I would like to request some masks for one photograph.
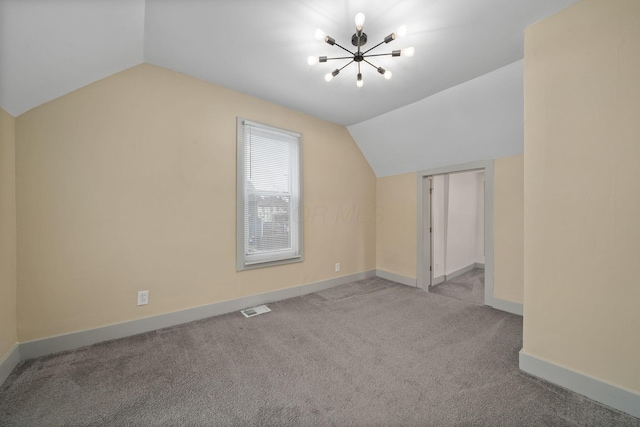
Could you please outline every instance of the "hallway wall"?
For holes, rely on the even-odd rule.
[[[484,172],[473,171],[433,176],[432,206],[434,282],[438,282],[445,275],[453,273],[476,263],[484,263]]]

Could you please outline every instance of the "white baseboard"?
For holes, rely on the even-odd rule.
[[[476,264],[472,264],[457,270],[445,275],[445,281],[447,281],[451,280],[468,272],[471,271],[475,268],[476,268]]]
[[[445,282],[445,277],[443,274],[442,276],[434,277],[433,280],[432,286],[434,286]]]
[[[21,360],[19,345],[17,342],[1,360],[0,358],[0,386],[6,380],[13,370],[18,364]]]
[[[375,270],[375,275],[378,277],[405,285],[413,287],[417,287],[417,282],[416,278],[412,278],[395,273],[389,272],[382,270]]]
[[[523,304],[496,298],[493,298],[491,306],[496,309],[518,315],[523,317]]]
[[[635,392],[606,382],[584,374],[579,373],[534,356],[527,354],[522,349],[519,353],[519,368],[528,373],[568,389],[611,407],[636,417],[640,418],[640,394]]]
[[[474,269],[485,269],[485,263],[474,263]]]
[[[121,338],[151,331],[244,309],[250,307],[282,300],[312,293],[358,280],[375,277],[375,270],[363,272],[290,288],[220,302],[150,317],[62,335],[25,342],[19,344],[19,353],[21,361],[63,351],[71,350],[100,342]]]

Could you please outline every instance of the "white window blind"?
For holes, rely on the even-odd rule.
[[[295,133],[271,127],[239,118],[238,123],[238,245],[238,270],[287,262],[302,261],[301,186],[301,135]]]

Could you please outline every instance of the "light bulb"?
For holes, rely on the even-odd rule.
[[[318,63],[318,57],[313,56],[309,56],[307,59],[307,63],[310,65],[314,65],[314,64]]]
[[[341,70],[337,69],[332,72],[325,75],[325,80],[328,82],[332,80],[332,78],[338,75],[340,71]]]
[[[319,40],[320,41],[324,41],[326,34],[320,29],[316,29],[314,35],[315,39]]]
[[[413,47],[409,47],[401,50],[401,55],[404,56],[410,57],[414,56],[415,52],[415,48]]]
[[[357,87],[361,88],[362,86],[363,88],[363,83],[362,74],[360,73],[358,73],[357,78]]]
[[[356,28],[359,32],[360,31],[364,28],[363,27],[365,20],[365,15],[362,13],[358,13],[355,17],[355,22]]]
[[[406,25],[402,25],[396,32],[396,34],[398,37],[402,37],[406,35],[408,30]]]
[[[392,78],[392,73],[390,71],[386,70],[383,75],[385,79],[389,80],[390,79]]]

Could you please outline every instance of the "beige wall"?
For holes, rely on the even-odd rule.
[[[376,268],[388,272],[402,275],[411,278],[416,278],[417,268],[417,188],[416,173],[405,174],[378,178],[376,189],[377,218],[376,245]]]
[[[495,159],[494,164],[494,297],[505,300],[522,304],[524,287],[524,155]]]
[[[345,128],[152,65],[140,65],[102,80],[25,113],[16,119],[18,248],[18,339],[24,341],[82,330],[375,269],[375,176]],[[243,272],[235,271],[236,141],[236,115],[303,133],[303,155],[305,215],[304,238],[305,262]],[[136,307],[137,290],[150,290],[148,306]],[[341,273],[334,273],[334,263],[341,262]]]
[[[17,320],[16,309],[16,213],[15,186],[15,119],[0,108],[0,361],[8,353],[17,342],[16,331],[16,324]]]
[[[565,11],[530,27],[526,32],[525,55],[525,177],[524,352],[531,355],[630,390],[640,393],[640,290],[637,265],[640,258],[640,123],[640,3],[636,0],[583,0]]]

